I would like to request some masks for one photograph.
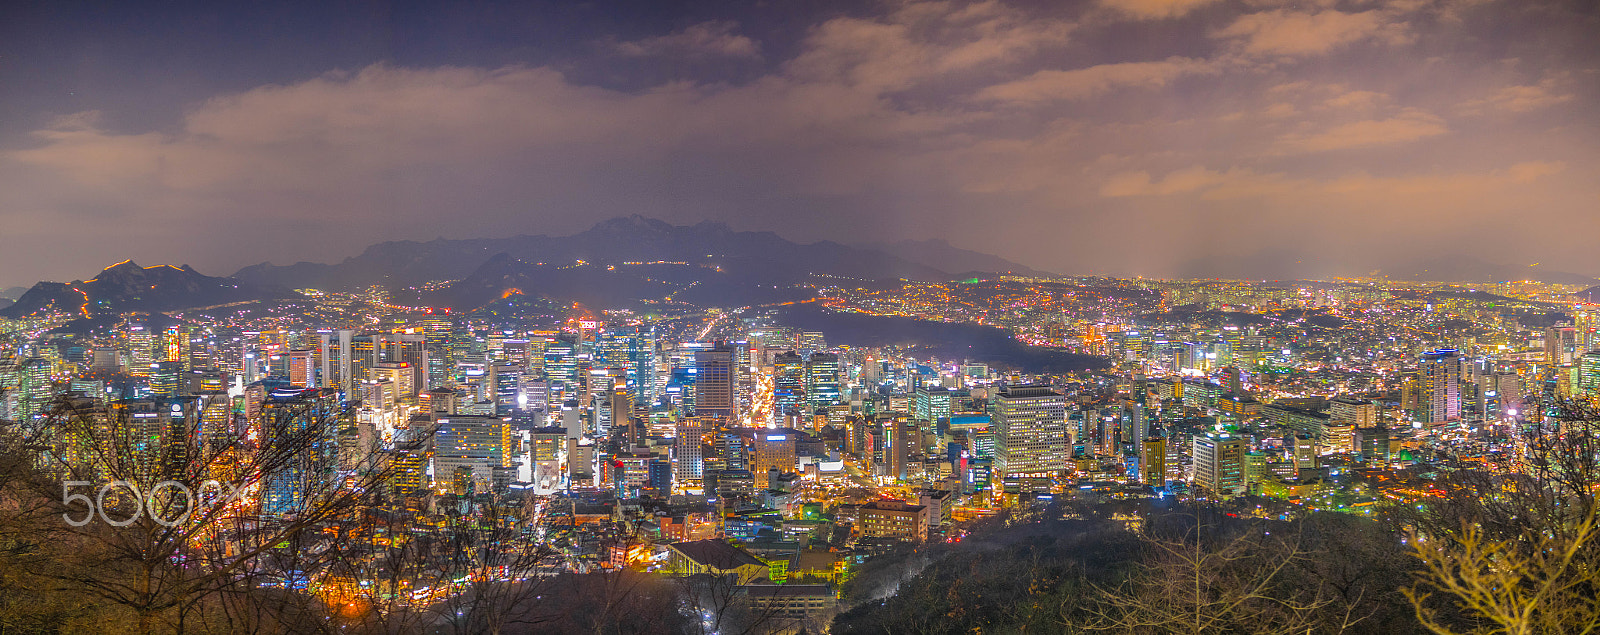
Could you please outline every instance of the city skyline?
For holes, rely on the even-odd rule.
[[[1196,0],[1108,0],[1096,3],[841,3],[806,7],[490,5],[369,10],[313,8],[8,8],[1,47],[7,80],[0,87],[0,287],[88,275],[112,261],[188,264],[216,276],[259,262],[337,262],[378,241],[576,233],[603,218],[640,214],[680,224],[720,220],[736,230],[773,231],[794,241],[882,242],[933,238],[1056,273],[1164,276],[1278,269],[1284,278],[1340,275],[1465,254],[1488,262],[1596,274],[1583,239],[1596,228],[1595,87],[1594,10],[1582,3],[1414,2],[1245,3]]]

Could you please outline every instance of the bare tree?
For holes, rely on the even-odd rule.
[[[1284,576],[1295,563],[1309,556],[1293,540],[1270,536],[1265,530],[1245,531],[1230,538],[1204,539],[1199,535],[1204,526],[1197,525],[1189,532],[1177,538],[1145,537],[1147,553],[1130,578],[1118,586],[1100,587],[1098,605],[1088,611],[1094,616],[1087,626],[1089,630],[1128,633],[1344,633],[1360,620],[1345,612],[1341,619],[1329,620],[1325,610],[1331,602],[1318,587],[1306,593],[1285,588]]]
[[[199,403],[179,400],[169,413],[161,401],[155,412],[113,404],[110,408],[85,400],[62,397],[37,429],[38,466],[59,480],[51,486],[35,480],[32,494],[50,501],[72,555],[40,574],[64,588],[79,590],[92,599],[132,612],[139,633],[190,631],[204,601],[220,593],[252,592],[264,585],[281,590],[285,602],[304,586],[305,569],[285,568],[280,561],[286,542],[303,548],[325,524],[350,513],[370,497],[374,486],[386,477],[380,469],[344,473],[332,468],[338,428],[344,414],[331,394],[277,403],[248,427],[216,429],[203,426]]]
[[[1414,552],[1425,568],[1414,585],[1404,591],[1421,623],[1433,633],[1590,633],[1600,628],[1600,604],[1595,598],[1600,585],[1600,517],[1596,488],[1600,486],[1600,407],[1590,400],[1560,400],[1550,405],[1551,416],[1522,430],[1507,473],[1460,470],[1440,480],[1441,495],[1409,517]],[[1434,599],[1450,601],[1443,608]]]

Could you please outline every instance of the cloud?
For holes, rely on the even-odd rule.
[[[1229,25],[1213,33],[1214,37],[1235,41],[1245,53],[1273,56],[1306,56],[1326,53],[1337,47],[1368,39],[1389,43],[1407,42],[1408,34],[1405,22],[1391,22],[1389,14],[1376,10],[1355,13],[1327,10],[1314,13],[1280,10],[1272,10],[1240,16]]]
[[[1379,120],[1364,120],[1339,125],[1315,134],[1291,134],[1280,137],[1277,146],[1280,151],[1288,153],[1308,153],[1376,146],[1396,145],[1444,134],[1449,131],[1443,119],[1431,114],[1417,110],[1409,110],[1395,117]]]
[[[1370,91],[1355,90],[1346,92],[1326,100],[1323,105],[1332,109],[1365,111],[1373,109],[1389,101],[1389,96],[1383,93]]]
[[[1216,3],[1219,0],[1101,0],[1101,5],[1136,19],[1161,19],[1181,17],[1199,8]]]
[[[814,28],[805,41],[805,50],[785,65],[786,74],[805,80],[837,83],[876,93],[899,91],[933,78],[982,69],[990,72],[1043,50],[1064,45],[1074,25],[1061,20],[1040,19],[992,1],[968,4],[953,2],[909,2],[882,18],[834,18]]]
[[[1073,70],[1042,70],[1020,80],[990,86],[977,93],[977,100],[988,101],[1033,104],[1052,101],[1085,99],[1122,87],[1159,88],[1184,75],[1213,73],[1218,72],[1218,66],[1208,61],[1175,57],[1163,61],[1114,63]]]
[[[1382,177],[1359,173],[1328,179],[1293,178],[1281,173],[1264,174],[1245,168],[1231,168],[1225,171],[1216,171],[1197,165],[1172,171],[1155,180],[1148,171],[1123,172],[1107,177],[1100,190],[1101,196],[1109,198],[1172,196],[1182,194],[1197,194],[1199,198],[1209,200],[1231,200],[1266,197],[1342,196],[1367,200],[1409,200],[1421,196],[1451,195],[1468,197],[1523,186],[1564,171],[1566,164],[1556,161],[1529,161],[1485,172]]]
[[[1526,113],[1573,100],[1574,95],[1562,89],[1563,83],[1560,78],[1547,78],[1536,85],[1516,85],[1503,88],[1486,98],[1466,102],[1461,108],[1463,114],[1480,115],[1492,112],[1499,112],[1519,114]]]
[[[737,23],[730,21],[710,21],[693,25],[683,30],[666,35],[646,38],[634,41],[614,42],[609,45],[617,54],[629,57],[719,57],[755,59],[761,57],[759,45],[750,38],[736,33]]]

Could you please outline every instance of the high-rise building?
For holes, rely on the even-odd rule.
[[[493,478],[493,467],[511,467],[514,453],[511,426],[498,417],[457,415],[439,420],[433,437],[434,447],[434,474],[436,479],[452,477],[464,468],[471,476],[477,491],[486,491]]]
[[[816,352],[826,351],[827,346],[823,332],[813,332],[809,331],[799,333],[796,342],[796,348],[798,353],[802,356],[808,356]]]
[[[1558,366],[1566,366],[1574,363],[1576,357],[1579,353],[1576,328],[1570,326],[1553,326],[1546,329],[1545,338],[1546,363]]]
[[[1600,397],[1600,350],[1592,350],[1584,353],[1578,360],[1578,381],[1573,391],[1577,395],[1593,398]]]
[[[1140,461],[1141,481],[1147,484],[1156,485],[1165,484],[1167,471],[1167,458],[1166,439],[1161,436],[1151,436],[1144,439],[1140,447],[1141,452]]]
[[[1242,437],[1215,433],[1195,436],[1193,440],[1194,485],[1218,496],[1229,497],[1243,492],[1245,488],[1244,469],[1245,441]]]
[[[777,414],[782,415],[802,412],[807,402],[805,392],[806,378],[805,359],[791,351],[778,354],[774,359],[774,406]]]
[[[1439,349],[1422,355],[1420,379],[1422,397],[1426,399],[1426,404],[1419,404],[1418,413],[1427,415],[1425,419],[1419,419],[1424,423],[1442,423],[1459,419],[1461,414],[1461,358],[1459,352],[1453,349]]]
[[[289,454],[278,469],[267,475],[262,491],[262,513],[270,515],[298,513],[321,491],[337,480],[334,476],[337,454],[336,432],[342,427],[342,420],[348,418],[337,389],[296,388],[286,386],[273,392],[265,398],[259,417],[263,444]]]
[[[1361,459],[1371,461],[1387,461],[1390,451],[1390,434],[1388,428],[1378,427],[1360,428],[1355,431],[1355,439],[1354,444]]]
[[[840,370],[838,356],[832,353],[818,352],[810,355],[807,362],[806,377],[807,412],[814,412],[818,409],[825,408],[838,402],[841,394]]]
[[[708,420],[698,419],[687,419],[680,422],[676,428],[676,435],[673,448],[673,459],[675,481],[686,485],[701,482],[704,477],[704,451],[709,435],[716,429],[710,426]]]
[[[928,421],[931,425],[936,425],[942,420],[948,421],[952,411],[952,397],[951,392],[948,388],[923,386],[915,391],[915,401],[914,414],[918,420]]]
[[[710,350],[699,351],[695,352],[695,398],[694,411],[697,416],[710,416],[731,419],[736,415],[735,396],[734,396],[737,372],[735,357],[731,346],[719,345]]]
[[[297,349],[289,352],[289,380],[291,385],[306,388],[317,387],[317,369],[315,363],[315,351],[308,349]]]
[[[753,464],[751,469],[758,488],[767,488],[773,485],[769,480],[770,470],[776,469],[780,473],[793,473],[796,467],[795,434],[787,430],[758,431],[753,442]]]
[[[187,377],[183,375],[183,363],[176,361],[162,361],[154,364],[150,372],[150,380],[152,393],[155,397],[165,399],[174,399],[180,396],[186,386]]]
[[[544,350],[544,364],[545,374],[549,383],[550,398],[552,402],[558,402],[574,398],[579,384],[576,344],[572,340],[564,338],[547,340]]]
[[[999,477],[1046,476],[1066,470],[1068,458],[1065,414],[1065,397],[1048,386],[1011,386],[998,390],[993,421],[995,436],[995,471]]]

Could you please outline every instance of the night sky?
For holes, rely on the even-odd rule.
[[[741,230],[773,230],[790,239],[852,242],[935,238],[1061,273],[1188,275],[1225,261],[1300,262],[1302,273],[1347,273],[1451,254],[1600,275],[1600,3],[1493,0],[1282,2],[1271,0],[1104,0],[1100,2],[352,3],[5,3],[0,9],[0,287],[88,277],[115,260],[186,264],[219,276],[256,262],[337,261],[382,240],[577,232],[608,216],[640,214],[679,223],[719,219]]]

